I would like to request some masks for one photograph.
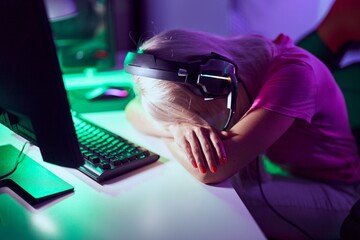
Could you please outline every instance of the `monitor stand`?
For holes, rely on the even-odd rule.
[[[10,175],[0,180],[0,187],[8,187],[31,205],[35,205],[73,191],[73,187],[39,164],[32,159],[23,154],[20,159],[21,161],[18,165],[17,169]],[[20,151],[11,145],[0,146],[0,177],[12,170],[15,165],[15,163]]]

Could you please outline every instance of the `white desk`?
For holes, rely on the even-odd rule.
[[[43,162],[38,148],[33,146],[24,153],[75,187],[75,192],[47,203],[36,208],[32,207],[7,188],[0,188],[0,239],[127,239],[145,240],[208,239],[265,239],[263,234],[229,183],[224,183],[218,186],[210,186],[200,183],[191,176],[171,155],[160,140],[142,134],[134,130],[129,123],[125,120],[123,112],[107,112],[84,115],[90,120],[161,155],[160,161],[144,168],[117,178],[111,182],[102,186],[98,184],[77,170],[65,168]],[[20,150],[25,141],[0,124],[0,145],[11,144]]]

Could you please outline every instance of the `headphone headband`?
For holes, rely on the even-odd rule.
[[[192,89],[197,95],[201,95],[208,98],[228,95],[228,94],[237,83],[236,72],[236,65],[234,64],[228,59],[218,54],[214,53],[197,57],[193,60],[186,63],[160,59],[153,55],[152,54],[129,52],[126,57],[124,63],[125,71],[131,74],[135,75],[180,83],[185,84],[192,87]]]
[[[230,112],[226,123],[224,129],[227,129],[231,118],[235,110],[237,94],[238,81],[236,76],[237,70],[236,65],[226,58],[218,54],[214,53],[197,57],[187,63],[160,59],[151,54],[130,52],[126,56],[124,63],[125,71],[131,74],[146,77],[169,81],[187,85],[196,94],[210,99],[219,97],[228,96],[227,105]]]
[[[187,64],[176,62],[170,61],[166,61],[159,59],[155,56],[150,54],[140,54],[133,52],[129,52],[125,59],[125,71],[132,74],[147,77],[166,80],[169,79],[176,82],[183,82],[183,78],[178,76],[177,72],[179,68],[187,68]]]

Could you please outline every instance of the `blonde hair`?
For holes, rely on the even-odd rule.
[[[207,55],[211,52],[215,52],[232,60],[238,67],[237,77],[242,80],[249,90],[257,89],[257,85],[263,77],[266,69],[273,55],[274,48],[272,42],[260,36],[254,35],[231,37],[228,38],[196,31],[182,30],[171,30],[159,34],[144,42],[139,48],[140,52],[152,54],[162,59],[184,62],[188,61],[195,56]],[[216,124],[214,119],[218,118],[222,113],[226,119],[226,98],[222,98],[217,100],[205,101],[203,97],[196,95],[183,85],[156,79],[150,79],[139,76],[135,76],[135,83],[144,108],[153,118],[164,123],[189,122],[195,124],[203,124],[208,123],[214,127]],[[250,95],[254,96],[255,92],[250,91]]]

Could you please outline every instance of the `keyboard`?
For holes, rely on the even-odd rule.
[[[155,154],[144,148],[117,135],[101,127],[82,118],[80,115],[73,112],[72,116],[76,133],[78,140],[81,153],[85,162],[85,164],[79,167],[79,170],[91,178],[100,183],[141,167],[159,160],[159,155]]]

